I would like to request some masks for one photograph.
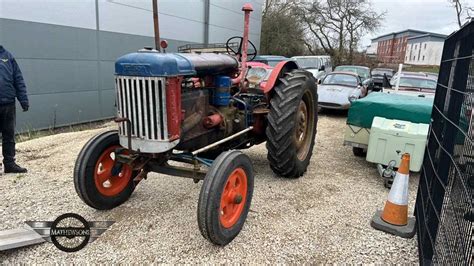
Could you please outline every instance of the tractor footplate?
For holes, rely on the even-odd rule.
[[[149,166],[151,171],[155,172],[174,176],[178,176],[182,177],[191,178],[195,180],[203,180],[205,177],[207,173],[206,171],[193,169],[194,168],[189,168],[178,166],[173,166],[166,163],[162,165],[151,165]]]

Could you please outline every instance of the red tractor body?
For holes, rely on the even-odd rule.
[[[155,172],[191,178],[197,181],[204,180],[199,201],[198,212],[199,227],[203,236],[215,244],[226,245],[240,232],[246,217],[253,193],[253,173],[251,160],[237,149],[242,149],[267,141],[269,163],[273,171],[280,176],[294,178],[301,176],[306,171],[313,149],[317,118],[317,103],[316,82],[310,73],[297,69],[296,63],[289,61],[280,63],[268,73],[264,71],[248,77],[247,57],[256,55],[255,47],[248,41],[250,5],[246,4],[242,9],[245,13],[244,26],[244,36],[231,38],[227,43],[235,39],[240,39],[240,47],[236,52],[228,45],[229,54],[191,54],[161,53],[153,49],[145,49],[122,56],[115,63],[115,73],[118,131],[111,131],[97,136],[87,143],[79,155],[74,174],[76,190],[85,203],[97,209],[110,209],[126,201],[136,186],[150,172]],[[173,166],[168,161],[187,162],[191,167]],[[253,54],[247,54],[249,44],[255,49]]]

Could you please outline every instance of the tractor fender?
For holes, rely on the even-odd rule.
[[[298,69],[298,65],[293,61],[283,61],[279,63],[273,68],[273,69],[264,87],[263,88],[263,92],[266,94],[270,92],[274,87],[274,86],[278,84],[280,78],[284,76],[284,74],[294,69]]]

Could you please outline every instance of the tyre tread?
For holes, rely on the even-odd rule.
[[[314,136],[311,143],[310,150],[307,156],[308,159],[304,161],[303,165],[297,163],[296,149],[291,140],[295,124],[294,118],[296,114],[299,103],[304,93],[303,86],[309,86],[310,89],[314,89],[315,105],[317,111],[317,96],[316,83],[311,73],[303,70],[294,70],[280,79],[280,83],[274,88],[270,103],[271,107],[268,117],[268,125],[266,130],[267,140],[267,157],[270,163],[271,169],[279,176],[290,178],[296,178],[302,176],[306,170],[311,156],[314,143]],[[316,136],[317,113],[315,111],[315,128],[314,133]]]

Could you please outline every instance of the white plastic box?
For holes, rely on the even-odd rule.
[[[410,171],[417,172],[421,170],[429,126],[428,124],[420,124],[399,120],[392,120],[379,117],[375,117],[372,124],[366,160],[370,162],[386,165],[392,160],[396,160],[396,167],[398,167],[400,163],[402,153],[410,153]]]

